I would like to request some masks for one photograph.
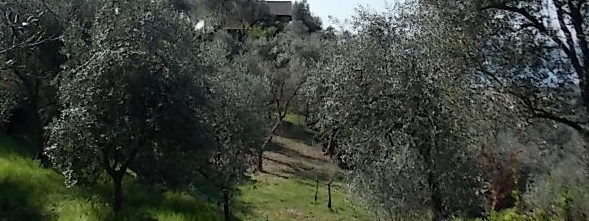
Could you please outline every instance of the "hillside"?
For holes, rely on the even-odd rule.
[[[187,194],[176,192],[164,192],[137,183],[132,180],[126,180],[125,186],[125,206],[123,214],[117,217],[113,216],[108,203],[110,199],[110,188],[103,186],[95,186],[86,188],[78,187],[68,188],[64,186],[63,177],[51,169],[40,168],[38,163],[32,160],[25,150],[26,146],[5,135],[0,134],[0,220],[7,221],[40,220],[73,221],[126,220],[155,220],[178,221],[208,221],[221,220],[220,214],[214,206],[202,202]]]
[[[124,213],[116,218],[110,211],[110,190],[109,186],[77,187],[65,188],[62,176],[53,170],[41,168],[37,162],[32,160],[25,144],[0,133],[0,220],[12,221],[23,220],[95,221],[102,220],[156,220],[175,221],[200,220],[204,221],[221,220],[221,213],[214,203],[205,203],[185,193],[177,192],[163,192],[155,188],[140,184],[129,178],[125,184],[125,204]],[[282,137],[275,137],[273,145],[265,156],[265,173],[254,174],[251,181],[241,187],[233,206],[238,220],[345,220],[371,220],[365,210],[353,203],[339,179],[342,172],[322,154],[319,148],[310,146],[299,140]],[[333,212],[327,208],[327,184],[332,177],[335,179],[333,186]],[[319,180],[318,199],[315,203],[316,180]]]

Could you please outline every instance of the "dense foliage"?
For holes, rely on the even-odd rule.
[[[267,3],[254,0],[143,0],[125,1],[103,0],[34,0],[26,1],[8,0],[0,3],[0,130],[14,137],[22,136],[35,147],[37,161],[62,173],[68,186],[90,187],[100,183],[112,185],[112,209],[116,213],[122,212],[125,180],[132,179],[163,192],[180,189],[194,195],[219,196],[226,220],[231,219],[232,199],[253,172],[264,172],[264,154],[274,142],[273,138],[288,116],[302,116],[306,133],[313,133],[327,156],[345,171],[345,180],[356,197],[382,220],[437,220],[464,219],[503,220],[586,220],[589,215],[588,169],[589,53],[589,4],[584,0],[488,1],[416,0],[396,4],[381,13],[360,8],[345,30],[323,28],[321,20],[312,14],[308,1],[293,2],[291,22],[271,15]],[[203,192],[203,182],[213,186],[215,193]]]
[[[190,122],[197,125],[196,114],[191,109],[200,102],[204,90],[198,88],[203,76],[198,75],[198,65],[194,63],[196,49],[194,45],[195,39],[190,23],[178,15],[170,17],[174,13],[159,3],[142,2],[142,3],[121,3],[101,5],[91,29],[91,39],[87,39],[87,44],[66,45],[73,55],[85,53],[79,60],[71,59],[66,65],[73,66],[70,70],[60,75],[57,85],[60,103],[62,107],[60,116],[49,126],[50,136],[49,147],[46,151],[54,164],[62,170],[68,181],[75,182],[81,179],[97,177],[98,168],[104,171],[113,179],[115,190],[115,211],[121,208],[120,187],[124,175],[138,155],[144,155],[146,151],[154,151],[153,155],[165,155],[168,148],[179,150],[197,150],[196,144],[187,140],[198,136],[197,127],[189,124],[184,129],[189,132],[181,139],[168,132],[178,120],[173,118],[181,116],[182,122]],[[143,169],[136,172],[150,171]]]
[[[402,214],[421,213],[431,207],[436,219],[456,211],[475,209],[482,204],[476,188],[482,186],[477,181],[477,174],[470,157],[476,150],[476,126],[478,114],[484,114],[473,100],[479,98],[468,84],[471,67],[463,64],[469,63],[468,46],[460,44],[462,36],[457,27],[453,28],[435,12],[420,7],[417,14],[400,11],[401,15],[396,16],[362,13],[357,25],[359,34],[336,45],[341,49],[331,51],[323,68],[318,71],[320,79],[314,79],[311,83],[318,83],[310,93],[319,95],[318,125],[328,132],[328,138],[336,140],[336,144],[345,164],[352,168],[351,177],[354,186],[367,200],[385,213],[388,218]],[[405,28],[406,24],[412,24],[412,31]]]

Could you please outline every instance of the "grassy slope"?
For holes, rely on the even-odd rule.
[[[236,200],[242,212],[237,216],[245,220],[266,220],[275,221],[300,220],[329,221],[344,220],[348,221],[374,220],[365,209],[355,204],[340,181],[342,172],[322,154],[320,148],[310,146],[298,140],[278,136],[274,138],[274,142],[265,155],[265,173],[255,175],[253,183],[240,187],[241,191]],[[332,188],[333,212],[327,208],[327,184],[332,178],[335,180]],[[314,200],[316,180],[319,180],[318,202]]]
[[[213,205],[204,203],[186,194],[171,192],[162,192],[137,183],[130,179],[124,183],[125,192],[124,213],[116,218],[110,211],[110,188],[106,186],[97,186],[90,188],[73,187],[69,189],[63,185],[63,177],[51,169],[42,169],[27,153],[26,147],[31,145],[23,145],[0,133],[0,220],[51,220],[66,221],[121,220],[153,220],[180,221],[197,220],[208,221],[221,220],[219,210]],[[341,171],[322,154],[319,148],[309,146],[309,136],[305,137],[305,132],[297,116],[290,116],[284,133],[292,135],[293,139],[277,136],[272,146],[265,156],[265,166],[267,173],[253,175],[253,182],[240,187],[240,192],[235,198],[233,207],[237,217],[244,221],[267,220],[274,221],[285,220],[311,220],[315,221],[348,220],[352,221],[373,220],[363,208],[354,204],[340,181]],[[333,188],[333,212],[327,208],[327,184],[333,177],[334,181]],[[316,179],[320,182],[317,202],[314,201]]]
[[[22,150],[23,146],[6,136],[0,133],[0,220],[12,221],[31,220],[86,221],[97,220],[145,220],[186,221],[191,220],[206,221],[221,220],[217,209],[211,205],[203,203],[186,194],[170,192],[160,192],[136,183],[128,179],[125,184],[125,213],[115,218],[110,211],[109,202],[109,188],[101,186],[85,189],[79,187],[67,188],[63,185],[63,177],[51,169],[41,169],[36,161],[30,160]]]

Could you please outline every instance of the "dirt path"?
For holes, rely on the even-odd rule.
[[[321,221],[356,221],[373,220],[367,211],[356,203],[343,183],[336,180],[333,184],[332,189],[333,211],[327,208],[328,197],[327,184],[333,178],[341,178],[343,172],[322,153],[321,148],[308,145],[299,140],[276,136],[264,156],[264,164],[265,172],[252,175],[254,182],[240,187],[240,193],[236,200],[242,213],[237,216],[244,221],[288,221],[292,220]],[[314,200],[317,190],[317,201]]]
[[[324,155],[320,148],[307,145],[297,140],[278,136],[275,136],[272,144],[266,152],[264,156],[264,166],[266,173],[287,177],[302,177],[306,179],[315,180],[326,181],[332,178],[336,178],[341,177],[342,171]]]

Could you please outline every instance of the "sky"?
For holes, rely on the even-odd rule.
[[[348,18],[355,14],[354,10],[357,6],[362,5],[367,7],[372,10],[383,10],[386,4],[387,0],[307,0],[310,6],[311,12],[315,15],[320,16],[323,22],[324,27],[326,27],[333,24],[328,18],[330,15],[343,21]],[[395,0],[388,0],[388,2],[395,2]]]

